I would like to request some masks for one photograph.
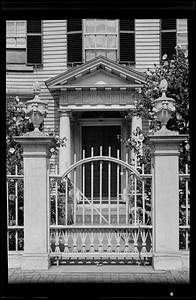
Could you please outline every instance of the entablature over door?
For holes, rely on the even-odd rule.
[[[134,105],[134,101],[138,98],[138,92],[134,91],[130,92],[130,91],[79,91],[70,92],[72,91],[68,91],[66,92],[61,92],[60,97],[60,103],[59,101],[60,106],[64,106],[75,105],[79,106],[86,105],[93,105],[91,106],[100,105],[105,105],[109,106],[114,105]]]

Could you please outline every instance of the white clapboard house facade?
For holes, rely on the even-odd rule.
[[[51,238],[57,242],[49,245],[54,258],[59,250],[61,254],[60,235],[64,238],[64,252],[70,257],[80,253],[78,241],[81,245],[83,254],[91,250],[101,249],[106,244],[111,246],[116,243],[117,249],[124,242],[124,253],[138,253],[135,246],[138,239],[136,228],[136,218],[133,223],[132,246],[128,243],[127,229],[129,223],[128,214],[130,209],[123,199],[126,192],[128,172],[132,172],[137,177],[137,171],[129,169],[125,144],[121,142],[131,136],[134,129],[138,126],[148,132],[148,122],[137,117],[125,118],[130,110],[134,110],[134,104],[140,90],[145,81],[145,73],[148,68],[153,69],[161,64],[163,55],[167,54],[170,59],[175,52],[177,44],[187,48],[187,19],[70,19],[66,20],[7,20],[6,25],[6,91],[7,101],[13,100],[17,95],[22,103],[34,98],[33,84],[38,81],[41,88],[39,95],[40,99],[48,103],[48,113],[44,120],[44,132],[53,131],[62,138],[66,137],[66,147],[61,147],[59,155],[50,159],[50,170],[53,175],[63,176],[71,181],[73,189],[74,199],[70,207],[73,213],[70,220],[69,201],[69,196],[65,196],[65,222],[58,219],[58,204],[56,201],[56,215],[53,223],[54,227],[51,232]],[[81,225],[83,229],[95,224],[99,224],[101,228],[108,225],[110,229],[116,226],[116,232],[98,232],[96,238],[92,229],[90,233],[85,231],[77,232],[77,226]],[[152,238],[149,224],[143,209],[143,226],[147,226],[140,237],[144,244],[148,245],[148,239]],[[74,235],[55,231],[60,226],[76,226]],[[71,238],[74,250],[69,254],[68,245]],[[124,225],[124,240],[119,233]],[[135,206],[136,210],[136,196],[137,188],[134,184]],[[54,208],[56,199],[55,188],[50,192],[54,194]],[[106,253],[112,253],[108,247]]]

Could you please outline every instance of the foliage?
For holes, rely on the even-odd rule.
[[[10,174],[14,174],[15,170],[15,167],[17,164],[19,173],[20,174],[22,169],[23,169],[22,151],[22,147],[18,143],[14,141],[14,136],[18,136],[23,134],[34,129],[33,124],[29,121],[29,117],[26,117],[24,112],[20,109],[17,108],[16,102],[11,101],[7,103],[6,112],[6,146],[7,144],[6,151],[6,156],[7,160],[6,161],[7,173]]]
[[[19,174],[21,174],[23,170],[23,160],[22,155],[23,151],[21,145],[14,140],[14,136],[20,136],[26,133],[26,132],[33,131],[34,127],[29,117],[25,115],[24,110],[20,108],[20,104],[18,99],[16,97],[16,101],[8,101],[6,109],[6,142],[7,146],[6,149],[6,153],[7,161],[6,159],[7,174],[14,174],[15,170],[15,166],[17,165]],[[49,153],[50,157],[57,154],[60,146],[66,146],[67,137],[61,138],[48,128],[46,134],[55,138],[55,146],[51,148]],[[43,129],[43,124],[41,124],[39,129],[42,131]]]
[[[50,197],[51,207],[50,214],[51,212],[50,219],[51,225],[55,225],[56,223],[60,225],[65,225],[65,218],[66,212],[67,214],[67,224],[69,225],[73,223],[73,203],[71,193],[73,186],[71,180],[67,177],[63,179],[59,179],[51,178],[50,181]],[[56,212],[56,197],[53,193],[53,190],[56,194],[57,192],[58,206],[58,215]],[[65,199],[67,199],[67,206],[66,208],[66,203]],[[66,181],[67,182],[67,192],[66,190]],[[57,214],[58,216],[58,220],[56,220]],[[66,211],[67,208],[67,212]]]
[[[154,100],[161,96],[159,86],[162,79],[166,79],[168,83],[168,89],[166,93],[167,97],[175,99],[175,104],[176,110],[167,124],[167,129],[177,131],[181,134],[187,134],[188,136],[187,141],[181,143],[181,149],[179,158],[180,162],[180,172],[185,173],[185,164],[190,164],[189,132],[189,70],[187,52],[183,52],[178,46],[177,53],[172,60],[167,60],[167,55],[163,55],[163,64],[159,67],[155,66],[155,70],[147,70],[146,75],[146,82],[140,92],[138,101],[135,103],[136,109],[130,112],[127,118],[131,118],[135,115],[143,118],[149,120],[150,128],[151,133],[160,129],[161,125],[156,116],[153,109]],[[146,136],[141,128],[137,127],[131,136],[125,143],[128,149],[135,154],[138,166],[145,164],[147,173],[150,173],[151,165],[151,148],[146,142]],[[180,185],[179,204],[180,208],[179,213],[179,219],[180,225],[186,225],[186,207],[185,198],[186,200],[185,192],[186,192],[184,180],[180,180]],[[185,231],[180,231],[180,248],[185,248]],[[151,199],[151,185],[147,184],[145,193],[147,197]],[[188,223],[189,225],[190,211],[188,208]]]
[[[158,68],[155,64],[155,69],[153,70],[148,69],[146,73],[146,82],[142,88],[138,99],[135,103],[136,107],[134,111],[129,113],[129,117],[136,115],[149,120],[151,132],[159,130],[161,125],[156,116],[153,109],[154,100],[161,96],[159,86],[162,79],[166,79],[168,83],[167,97],[175,99],[176,112],[175,110],[167,124],[167,129],[177,131],[181,134],[189,134],[189,77],[188,54],[180,49],[180,47],[177,47],[177,51],[172,60],[167,60],[167,55],[163,55],[163,62]],[[135,141],[141,138],[143,133],[139,127],[134,134],[126,143],[129,148],[134,150],[138,159],[139,163],[146,163],[150,164],[150,150],[149,146],[143,143],[143,154],[141,154],[141,143]],[[180,155],[180,165],[183,166],[187,163],[190,164],[189,145],[189,138],[181,144],[182,148]],[[146,138],[144,134],[142,138]]]

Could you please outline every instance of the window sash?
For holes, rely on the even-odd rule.
[[[83,19],[83,53],[85,61],[87,61],[101,55],[113,60],[116,61],[118,60],[118,19],[112,19],[110,20],[106,19]]]
[[[109,20],[107,19],[84,19],[83,25],[83,29],[84,35],[91,34],[108,34],[116,34],[117,36],[118,32],[118,20],[114,19]],[[86,25],[91,22],[92,22],[92,26],[94,27],[94,30],[90,30],[89,32]],[[101,24],[102,21],[104,26],[103,25],[104,30],[97,30]],[[111,22],[115,23],[114,24],[113,30],[111,30]]]
[[[26,21],[22,20],[18,21],[6,21],[6,48],[17,48],[25,49],[26,47]],[[12,30],[9,31],[9,25],[13,23]],[[21,30],[19,26],[21,24],[22,24],[22,28]]]
[[[98,56],[101,55],[107,58],[112,60],[117,61],[117,50],[103,49],[86,49],[85,52],[85,61],[89,61],[89,60],[93,59]]]

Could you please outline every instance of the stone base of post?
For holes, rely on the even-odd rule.
[[[156,270],[181,270],[182,268],[182,263],[181,258],[179,253],[171,253],[167,252],[169,253],[158,253],[153,255],[153,268]]]
[[[24,253],[22,257],[21,269],[24,270],[48,270],[49,266],[50,266],[50,262],[48,254],[28,253],[30,254]]]

